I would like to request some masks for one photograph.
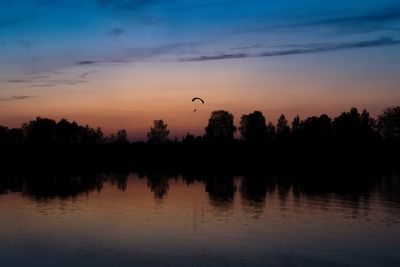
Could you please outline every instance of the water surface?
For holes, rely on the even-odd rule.
[[[0,185],[0,266],[50,266],[191,266],[400,266],[400,184],[398,175],[389,174],[372,177],[359,177],[349,184],[349,177],[318,177],[304,178],[270,175],[235,176],[225,174],[205,175],[169,175],[160,173],[142,174],[120,174],[50,175],[3,175]]]

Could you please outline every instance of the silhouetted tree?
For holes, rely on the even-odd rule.
[[[361,115],[357,109],[353,107],[349,112],[343,112],[341,115],[334,119],[333,123],[333,127],[334,135],[339,138],[351,140],[364,140],[369,137],[370,137],[373,132],[374,125],[374,121],[369,117],[369,114],[365,109]]]
[[[183,137],[182,142],[185,143],[191,143],[195,142],[196,138],[195,136],[189,133],[188,133]]]
[[[7,127],[0,126],[0,144],[6,144],[8,143],[8,139],[9,131]]]
[[[28,144],[43,145],[58,145],[81,144],[103,144],[105,140],[104,135],[100,128],[94,129],[87,125],[84,127],[79,125],[75,122],[70,122],[65,119],[60,120],[58,123],[51,119],[38,117],[34,120],[24,124],[20,130],[16,129],[13,130],[13,136],[18,138],[17,135],[22,133],[24,141]]]
[[[127,133],[125,129],[118,130],[116,134],[111,134],[110,138],[109,143],[113,144],[117,144],[121,145],[125,144],[129,144],[128,138],[127,137]]]
[[[312,117],[307,118],[306,120],[302,122],[301,126],[301,130],[302,136],[312,140],[319,139],[326,139],[326,138],[331,136],[332,132],[332,120],[328,115],[324,114],[319,117],[314,116]]]
[[[101,128],[94,129],[86,125],[85,127],[81,129],[83,133],[82,136],[82,144],[92,145],[99,144],[104,144],[105,142],[105,138]]]
[[[241,134],[242,139],[251,142],[261,142],[265,140],[266,139],[267,131],[266,119],[260,111],[256,111],[247,115],[243,115],[241,118],[240,125],[239,129]]]
[[[8,130],[8,141],[7,139],[8,144],[14,145],[18,145],[23,144],[23,137],[24,137],[22,129],[18,128],[13,128]]]
[[[267,140],[271,141],[275,139],[276,135],[276,129],[275,125],[271,122],[269,122],[267,126],[266,133],[267,131]]]
[[[155,120],[154,122],[154,126],[150,128],[150,130],[147,134],[148,142],[156,144],[165,143],[168,141],[169,131],[167,128],[167,124],[165,124],[163,120]]]
[[[381,135],[385,138],[389,138],[391,139],[396,138],[400,138],[400,106],[395,106],[397,107],[391,107],[386,109],[379,115],[378,120],[378,128]]]
[[[213,111],[209,120],[208,125],[205,130],[206,132],[206,137],[210,139],[219,140],[232,140],[237,129],[234,124],[234,118],[232,114],[223,110]]]
[[[57,124],[55,120],[45,118],[37,117],[36,119],[29,122],[23,124],[22,129],[27,143],[31,144],[46,145],[55,144],[57,139]]]
[[[283,137],[287,137],[290,133],[290,129],[288,125],[288,122],[284,115],[283,114],[279,117],[276,128],[277,135]]]
[[[293,119],[292,124],[292,131],[293,133],[297,133],[300,129],[301,125],[301,121],[299,116],[298,115]]]
[[[75,122],[70,123],[69,121],[65,119],[61,119],[57,124],[57,143],[62,144],[77,144],[82,142],[82,135],[83,133],[80,126]]]

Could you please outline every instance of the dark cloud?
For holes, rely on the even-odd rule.
[[[110,35],[115,37],[124,34],[125,30],[124,32],[124,29],[120,28],[115,28],[111,29],[108,33]]]
[[[396,20],[400,20],[400,6],[395,6],[387,9],[375,10],[374,13],[367,14],[355,16],[351,16],[334,18],[317,20],[304,24],[307,26],[330,25],[337,25],[358,26],[362,26],[366,24],[375,25],[378,23],[384,23],[391,22]]]
[[[70,79],[56,79],[49,75],[26,76],[26,77],[19,78],[3,81],[6,83],[25,84],[29,87],[51,87],[59,85],[75,85],[85,83],[90,81],[87,79],[89,74],[95,73],[95,71],[88,71],[77,76],[76,78],[74,77]]]
[[[400,20],[400,6],[393,6],[389,8],[376,9],[372,12],[363,14],[359,11],[353,12],[349,15],[326,14],[324,18],[319,18],[313,15],[306,19],[298,22],[264,26],[253,29],[255,31],[286,30],[284,29],[295,30],[300,28],[317,27],[326,27],[340,30],[342,32],[370,32],[388,29],[390,29],[390,24]]]
[[[27,83],[32,81],[33,80],[23,79],[11,79],[13,80],[8,80],[5,82],[10,83]]]
[[[257,54],[248,54],[244,53],[236,54],[224,54],[208,56],[201,56],[197,57],[185,58],[181,59],[181,61],[207,61],[211,60],[234,59],[250,57],[266,57],[283,56],[301,54],[324,53],[322,52],[338,51],[342,50],[364,48],[375,47],[388,46],[399,45],[400,41],[389,37],[373,40],[367,41],[353,42],[330,44],[322,44],[318,47],[315,43],[310,47],[273,51],[269,51]]]
[[[32,96],[26,95],[24,96],[13,96],[5,98],[0,98],[0,101],[8,101],[23,100],[30,98],[34,98],[39,96]]]
[[[7,80],[4,82],[9,83],[28,83],[33,82],[39,80],[50,78],[50,76],[48,75],[39,75],[35,76],[31,76],[20,78]]]
[[[52,87],[60,85],[76,85],[84,83],[89,82],[88,80],[78,79],[61,79],[57,80],[51,80],[45,81],[38,83],[30,85],[28,86],[31,87]]]
[[[99,63],[96,61],[92,61],[86,60],[84,61],[80,61],[76,64],[81,65],[89,65]]]
[[[187,58],[181,59],[181,61],[204,61],[217,60],[230,59],[234,59],[250,57],[251,55],[243,53],[239,53],[235,54],[226,54],[207,56],[203,56]]]

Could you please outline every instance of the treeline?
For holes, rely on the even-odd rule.
[[[73,122],[63,119],[57,122],[54,120],[46,118],[37,117],[36,119],[23,124],[21,128],[14,128],[10,129],[0,125],[0,145],[20,145],[24,144],[31,145],[65,145],[78,144],[85,145],[116,144],[128,144],[127,134],[125,130],[119,130],[116,134],[106,137],[100,128],[92,128],[87,125],[83,126]]]
[[[166,123],[162,120],[155,120],[147,135],[147,143],[154,145],[155,144],[181,143],[186,144],[224,143],[241,142],[249,144],[277,144],[288,143],[292,144],[301,143],[309,144],[332,143],[345,143],[374,144],[384,141],[395,143],[400,141],[400,106],[385,109],[377,118],[372,118],[366,109],[360,112],[354,107],[350,111],[341,113],[338,117],[332,118],[325,114],[302,119],[297,115],[290,124],[283,114],[278,119],[277,123],[267,122],[262,112],[258,111],[241,116],[239,128],[234,123],[234,116],[225,110],[213,111],[210,117],[203,136],[195,136],[189,133],[180,140],[170,140],[170,132]],[[0,125],[0,145],[105,145],[109,144],[120,145],[130,145],[126,131],[122,129],[106,137],[100,128],[92,128],[87,125],[83,126],[73,122],[63,119],[57,122],[51,119],[38,117],[34,120],[24,123],[21,128],[8,128]],[[239,141],[234,138],[237,131],[241,132]]]

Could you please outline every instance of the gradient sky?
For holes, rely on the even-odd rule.
[[[326,113],[333,116],[351,107],[366,108],[375,116],[385,107],[400,104],[400,4],[398,0],[307,0],[285,1],[259,0],[245,1],[231,0],[40,0],[0,0],[0,124],[11,127],[19,127],[22,122],[41,116],[59,119],[63,117],[96,127],[101,127],[107,134],[125,127],[132,139],[143,138],[154,119],[164,119],[171,129],[172,136],[180,136],[185,132],[202,133],[212,110],[225,109],[233,113],[237,123],[242,114],[261,109],[269,121],[275,121],[280,113],[285,113],[289,119],[298,114],[302,117]],[[195,96],[204,97],[206,105],[193,104],[190,99]]]

